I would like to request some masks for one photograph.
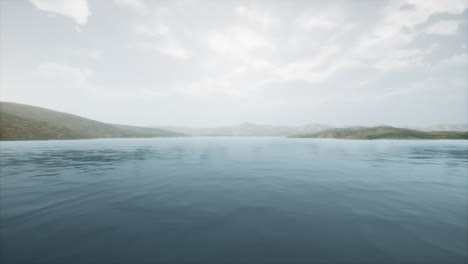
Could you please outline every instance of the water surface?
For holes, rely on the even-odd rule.
[[[252,138],[203,138],[111,139],[56,141],[0,142],[0,263],[14,263],[426,263],[467,263],[468,256],[468,141],[424,140],[387,140],[365,141],[322,139]]]

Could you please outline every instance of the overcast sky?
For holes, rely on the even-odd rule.
[[[350,1],[229,1],[61,0],[0,0],[1,15],[0,61],[1,100],[35,105],[75,114],[105,122],[138,125],[171,125],[204,126],[230,125],[246,121],[263,124],[301,125],[308,123],[324,123],[334,125],[367,125],[378,124],[423,126],[440,123],[468,123],[468,0]]]

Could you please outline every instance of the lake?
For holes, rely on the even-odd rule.
[[[310,263],[466,263],[468,256],[468,140],[386,140],[364,141],[355,140],[230,137],[195,137],[191,138],[117,139],[1,142],[0,207],[0,263],[17,263]]]

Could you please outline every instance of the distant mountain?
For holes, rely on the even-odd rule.
[[[468,139],[468,132],[439,131],[427,132],[417,130],[384,126],[379,126],[377,127],[362,127],[340,128],[328,129],[312,133],[291,136],[297,138],[328,138],[351,139]]]
[[[0,102],[0,140],[36,140],[59,139],[75,139],[98,138],[126,138],[149,137],[160,137],[183,136],[183,134],[160,129],[119,125],[100,122],[70,114],[33,106],[8,102]]]
[[[454,131],[463,132],[468,131],[468,124],[436,124],[438,125],[434,125],[427,127],[423,127],[407,126],[402,127],[404,128],[413,129],[417,130],[428,131]]]
[[[468,124],[437,124],[439,125],[435,125],[428,128],[423,129],[425,130],[430,131],[462,131],[460,132],[468,131]]]
[[[153,126],[157,128],[169,130],[194,136],[289,136],[302,133],[318,131],[324,129],[331,128],[331,126],[320,124],[310,124],[303,126],[292,127],[288,126],[260,125],[251,123],[243,123],[238,125],[209,128],[195,128],[189,127],[167,126]]]

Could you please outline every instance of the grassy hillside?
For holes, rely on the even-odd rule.
[[[410,129],[398,128],[387,126],[380,126],[378,127],[362,127],[342,128],[328,129],[312,133],[297,135],[291,137],[300,138],[328,138],[351,139],[468,139],[468,132],[440,131],[427,132]]]
[[[183,134],[160,129],[139,127],[121,125],[109,124],[81,117],[74,115],[38,107],[8,102],[0,102],[0,140],[30,140],[53,139],[75,139],[98,138],[153,137],[184,136]]]
[[[73,139],[80,138],[80,134],[75,132],[68,128],[61,126],[50,124],[46,122],[23,118],[8,114],[9,113],[1,113],[0,124],[0,138],[3,140],[15,140],[22,139],[20,140],[45,139],[43,140],[52,138],[57,139]]]
[[[294,127],[286,126],[262,125],[255,124],[251,123],[243,123],[238,125],[232,126],[228,126],[208,128],[177,127],[175,126],[154,126],[160,128],[178,132],[194,136],[289,136],[301,133],[316,131],[323,129],[329,128],[331,127],[327,125],[317,124],[311,124],[303,126]]]

